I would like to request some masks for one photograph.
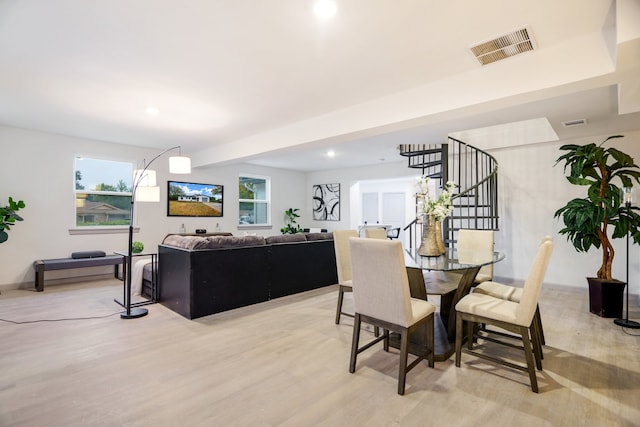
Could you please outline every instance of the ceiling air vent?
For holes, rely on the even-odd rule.
[[[563,122],[562,123],[563,127],[570,127],[584,125],[588,122],[587,121],[586,119],[574,119],[576,120],[571,120]]]
[[[533,50],[537,47],[532,36],[531,30],[527,28],[523,28],[488,41],[472,46],[470,49],[476,58],[483,66],[513,56]]]

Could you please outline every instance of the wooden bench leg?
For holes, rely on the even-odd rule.
[[[36,291],[41,292],[44,290],[44,264],[39,262],[36,266],[35,277],[35,283],[34,283]]]

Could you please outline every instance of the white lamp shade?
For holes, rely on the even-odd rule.
[[[156,186],[156,174],[155,170],[146,169],[148,170],[134,169],[134,181],[133,179],[134,186],[137,182],[139,187],[151,187]]]
[[[187,174],[191,173],[191,160],[189,157],[179,156],[173,156],[169,158],[169,167],[170,173],[179,174]]]
[[[160,202],[160,186],[139,186],[136,191],[135,196],[135,201],[140,202]]]

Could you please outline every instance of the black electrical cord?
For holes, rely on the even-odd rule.
[[[640,333],[638,334],[629,333],[627,330],[628,329],[623,326],[622,325],[621,330],[626,334],[632,336],[640,336]],[[636,328],[635,330],[637,330]]]
[[[45,322],[56,322],[63,321],[80,320],[101,319],[110,317],[121,313],[119,312],[115,312],[104,316],[80,317],[74,318],[48,319],[33,320],[23,321],[16,321],[4,319],[0,318],[0,321],[13,324],[25,324]]]

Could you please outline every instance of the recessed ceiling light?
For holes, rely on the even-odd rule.
[[[145,109],[146,114],[150,115],[151,116],[155,116],[159,114],[159,110],[156,107],[150,106]]]
[[[335,1],[331,0],[317,0],[314,6],[314,12],[317,17],[322,18],[329,18],[336,14],[337,7]]]
[[[331,150],[330,149],[327,153],[327,156],[330,157],[334,157],[335,155],[335,151]]]

